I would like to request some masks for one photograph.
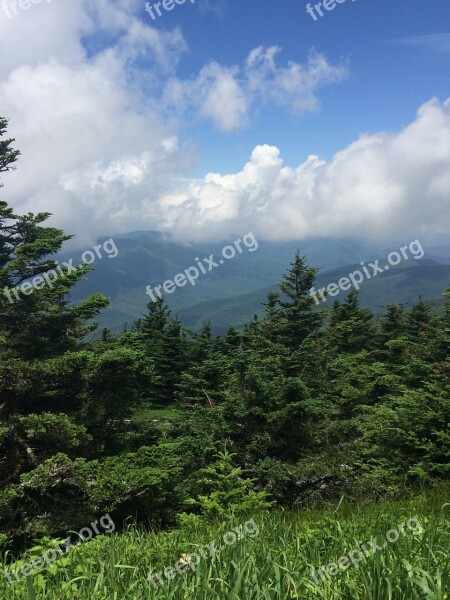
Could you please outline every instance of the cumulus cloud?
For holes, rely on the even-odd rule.
[[[260,97],[267,104],[271,103],[288,108],[292,113],[299,114],[309,111],[316,111],[319,107],[319,101],[317,97],[317,91],[327,85],[344,81],[348,75],[348,70],[345,64],[332,66],[323,54],[312,49],[305,65],[289,61],[287,66],[279,68],[276,64],[276,56],[282,49],[276,45],[266,49],[261,46],[253,50],[249,55],[246,62],[245,69],[248,90],[256,98]]]
[[[380,133],[362,136],[327,162],[313,155],[297,167],[284,166],[278,148],[266,145],[256,146],[249,161],[240,172],[226,175],[211,173],[201,180],[187,183],[184,187],[163,196],[152,208],[151,216],[161,227],[179,239],[210,240],[250,230],[262,239],[279,240],[298,239],[313,236],[334,236],[357,235],[379,239],[420,234],[431,236],[448,233],[450,208],[450,98],[442,103],[434,98],[420,108],[414,121],[397,134]]]
[[[219,130],[227,132],[239,129],[247,124],[250,110],[257,102],[267,105],[280,106],[295,114],[317,111],[320,105],[317,95],[318,90],[326,85],[342,82],[349,75],[346,64],[331,65],[323,54],[311,50],[305,66],[290,60],[286,66],[277,66],[276,57],[281,50],[277,45],[267,48],[262,46],[252,50],[242,66],[224,67],[213,61],[201,69],[197,77],[185,81],[174,77],[168,83],[164,98],[166,106],[170,109],[175,107],[178,112],[192,113],[211,120]]]
[[[16,138],[15,146],[21,149],[20,171],[5,176],[7,199],[19,212],[47,210],[55,214],[54,223],[77,235],[77,244],[83,244],[112,229],[127,229],[130,225],[130,214],[135,218],[140,205],[146,203],[149,189],[157,196],[170,188],[172,178],[191,166],[191,152],[180,149],[177,132],[162,119],[156,101],[142,93],[143,85],[151,89],[158,80],[171,75],[187,46],[180,31],[161,32],[147,25],[135,16],[135,10],[143,5],[133,0],[82,0],[76,3],[53,2],[33,6],[10,19],[0,19],[0,104],[3,115],[10,118],[9,133]]]
[[[188,48],[180,30],[158,30],[136,16],[144,11],[141,0],[55,0],[34,5],[12,18],[0,17],[0,103],[2,116],[11,117],[9,133],[16,138],[15,146],[22,151],[18,172],[4,174],[1,195],[19,212],[53,211],[53,223],[76,235],[77,245],[89,244],[98,236],[138,229],[158,228],[183,240],[211,240],[250,230],[262,238],[277,240],[323,235],[398,236],[401,232],[447,234],[450,197],[450,101],[433,100],[421,107],[414,122],[396,134],[363,135],[328,162],[312,155],[297,167],[284,166],[279,149],[264,144],[255,148],[248,163],[235,174],[210,173],[200,180],[185,179],[195,159],[194,149],[179,135],[184,120],[193,116],[210,122],[226,133],[246,125],[255,106],[280,106],[295,114],[317,110],[319,88],[343,81],[347,75],[346,65],[331,65],[323,55],[313,51],[304,65],[292,61],[279,65],[280,47],[254,48],[241,65],[227,66],[211,61],[189,80],[177,77],[178,63]]]
[[[329,65],[324,57],[314,53],[305,66],[293,63],[281,68],[274,61],[279,48],[256,48],[241,66],[225,66],[211,61],[189,80],[177,78],[178,63],[188,48],[180,29],[159,30],[146,21],[142,0],[54,0],[31,5],[25,10],[17,6],[9,15],[0,11],[0,103],[2,116],[10,118],[9,133],[16,138],[15,146],[21,150],[20,172],[5,175],[4,197],[20,212],[48,210],[54,214],[53,223],[76,235],[75,244],[88,244],[99,235],[139,228],[155,228],[161,221],[159,207],[170,204],[169,214],[175,207],[186,208],[185,196],[174,194],[174,184],[188,174],[195,157],[195,150],[188,141],[180,142],[180,129],[193,114],[206,120],[222,131],[234,130],[248,123],[249,111],[256,102],[282,105],[294,112],[316,109],[318,102],[315,95],[320,86],[344,78],[346,69]],[[216,199],[217,219],[226,219],[223,206]],[[280,88],[279,95],[270,90],[273,84]]]

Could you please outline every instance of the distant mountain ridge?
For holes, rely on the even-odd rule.
[[[387,304],[402,303],[409,307],[416,303],[421,295],[430,300],[439,299],[445,288],[450,286],[450,265],[441,265],[434,261],[422,259],[424,264],[413,264],[403,267],[396,267],[385,273],[379,274],[377,278],[365,281],[361,284],[359,292],[361,304],[379,314]],[[247,294],[241,295],[225,300],[211,300],[180,311],[179,316],[186,326],[195,330],[200,327],[205,315],[211,320],[215,333],[224,333],[230,324],[240,328],[251,320],[254,314],[263,316],[267,294],[272,291],[279,291],[279,285],[272,285]],[[324,272],[318,275],[316,289],[326,286],[331,283],[337,283],[339,279],[358,269],[361,265],[356,264]],[[341,292],[337,297],[327,298],[326,302],[321,301],[319,307],[324,308],[330,308],[335,300],[343,301],[349,292]],[[443,298],[438,304],[444,304]]]
[[[308,259],[309,264],[321,268],[316,286],[323,287],[360,268],[359,262],[385,257],[396,245],[387,249],[377,244],[354,239],[315,239],[294,242],[276,242],[258,241],[258,250],[251,253],[245,248],[243,252],[212,271],[199,277],[195,286],[187,285],[166,296],[166,301],[174,314],[178,314],[186,326],[196,329],[206,320],[211,320],[215,332],[223,331],[229,325],[241,326],[252,318],[254,313],[261,313],[261,303],[265,301],[268,291],[276,289],[297,250]],[[125,235],[113,236],[119,252],[113,260],[106,257],[93,263],[94,270],[85,281],[77,285],[72,296],[74,302],[94,292],[100,292],[111,298],[111,306],[98,319],[100,325],[119,331],[126,322],[130,324],[145,312],[149,298],[145,293],[146,286],[162,284],[196,263],[194,259],[220,255],[222,248],[242,236],[237,236],[224,242],[187,244],[171,241],[158,232],[135,231]],[[436,250],[437,260],[432,260],[435,256],[433,249],[426,249],[425,258],[401,262],[399,266],[361,285],[361,299],[363,304],[377,310],[381,304],[416,301],[419,293],[430,299],[438,297],[450,283],[450,246],[440,245]],[[326,305],[331,305],[333,299],[328,299]],[[409,272],[413,265],[414,278]]]

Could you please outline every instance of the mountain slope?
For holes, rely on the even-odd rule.
[[[438,264],[434,261],[421,261],[410,263],[406,266],[393,268],[388,271],[362,283],[359,290],[361,303],[375,312],[381,312],[383,306],[390,304],[403,303],[410,306],[417,302],[420,295],[430,300],[440,297],[446,288],[450,286],[450,266]],[[264,311],[263,305],[270,291],[278,291],[278,285],[271,285],[250,293],[223,300],[211,300],[180,311],[179,315],[186,326],[197,330],[205,319],[210,319],[216,333],[224,333],[229,325],[240,327],[249,322],[254,314],[262,315]],[[326,286],[331,283],[336,283],[341,279],[361,266],[352,265],[318,274],[316,289]],[[343,300],[349,292],[341,292],[337,297],[327,298],[326,302],[321,302],[321,307],[331,307],[334,300]]]
[[[243,252],[217,268],[199,277],[194,287],[188,284],[165,297],[173,313],[179,314],[188,327],[198,328],[204,320],[211,320],[215,331],[221,331],[230,324],[241,326],[259,312],[269,290],[275,289],[297,250],[307,256],[309,264],[322,268],[318,282],[320,288],[361,267],[356,263],[362,260],[370,261],[379,256],[385,256],[391,251],[374,244],[353,239],[316,239],[294,242],[258,242],[258,250],[251,252],[243,246]],[[196,263],[196,258],[204,259],[212,254],[217,262],[223,247],[242,236],[236,235],[227,242],[202,244],[182,244],[167,240],[158,232],[134,232],[113,238],[119,252],[115,258],[104,258],[93,263],[94,270],[87,279],[76,286],[71,299],[77,301],[97,291],[107,295],[111,300],[110,308],[99,317],[99,324],[120,331],[126,322],[131,323],[142,315],[150,298],[146,294],[146,285],[153,287],[163,284]],[[433,254],[427,247],[425,258],[419,261],[411,260],[363,284],[361,292],[362,303],[376,310],[382,304],[398,302],[414,302],[419,293],[429,298],[439,296],[450,281],[444,266],[425,259],[433,255],[443,256],[443,261],[450,256],[450,249],[446,256],[447,247],[439,246]],[[414,265],[414,277],[407,271]],[[66,255],[60,258],[66,260],[71,257]]]

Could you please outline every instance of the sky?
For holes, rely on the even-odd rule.
[[[164,0],[170,10],[137,0],[0,0],[0,115],[10,119],[9,133],[22,153],[17,171],[6,174],[0,195],[19,212],[51,211],[53,224],[76,236],[74,244],[84,246],[100,236],[136,230],[159,230],[180,241],[218,241],[250,230],[261,239],[278,240],[355,236],[378,240],[441,239],[449,233],[450,217],[450,0],[326,0],[319,4],[296,0],[187,0],[182,4]]]

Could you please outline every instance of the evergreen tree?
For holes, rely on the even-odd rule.
[[[163,334],[169,322],[171,313],[163,298],[158,298],[156,302],[148,301],[147,308],[147,312],[140,320],[136,322],[138,325],[138,329],[144,338],[149,341],[156,340]]]
[[[202,486],[208,492],[204,495],[199,495],[198,499],[189,499],[186,504],[198,506],[202,516],[208,519],[223,518],[231,515],[252,514],[256,511],[269,508],[272,504],[267,501],[268,494],[262,491],[257,492],[252,489],[253,480],[249,478],[243,478],[243,468],[233,466],[232,460],[234,455],[226,451],[217,453],[215,462],[207,467],[201,469],[199,474],[202,478]],[[181,517],[181,523],[190,523],[189,517],[184,513]]]
[[[212,353],[214,345],[212,337],[212,330],[210,320],[203,323],[201,331],[198,334],[193,332],[193,340],[190,346],[190,350],[189,352],[191,364],[197,364],[202,361],[208,359]]]
[[[310,291],[314,286],[318,269],[307,266],[306,257],[300,256],[297,252],[289,270],[284,276],[284,280],[280,285],[281,292],[286,299],[279,299],[279,305],[283,310],[283,315],[286,321],[285,329],[287,346],[293,350],[297,350],[306,339],[320,329],[324,318],[324,312],[315,309],[315,303]]]
[[[83,420],[83,414],[87,406],[85,400],[87,366],[92,356],[85,348],[83,339],[86,333],[95,330],[96,324],[86,324],[109,304],[107,298],[97,293],[74,306],[66,298],[73,285],[90,270],[84,266],[58,270],[56,261],[49,258],[60,250],[62,243],[69,238],[61,230],[40,225],[49,217],[48,213],[16,215],[3,200],[0,204],[0,347],[0,395],[2,399],[0,410],[0,479],[3,489],[0,495],[0,518],[4,519],[11,509],[16,515],[14,527],[23,534],[23,520],[28,518],[26,506],[30,499],[21,501],[26,493],[19,482],[27,474],[40,469],[58,453],[63,453],[67,459],[89,453],[95,445],[88,426]],[[18,152],[10,148],[10,140],[0,141],[0,171],[8,171],[18,156]],[[56,470],[51,477],[50,472],[40,481],[39,492],[44,497],[50,498],[54,489],[52,477],[58,477]],[[103,401],[109,403],[111,397],[97,398],[95,400],[98,411]],[[0,122],[0,136],[4,135],[6,123],[3,118]]]
[[[267,296],[267,302],[264,304],[265,308],[265,317],[262,323],[263,338],[272,344],[277,344],[285,346],[287,342],[287,332],[289,325],[283,309],[280,304],[280,294],[277,292],[269,292]]]
[[[171,319],[171,313],[163,298],[148,303],[148,312],[137,322],[138,332],[145,344],[147,356],[154,362],[155,376],[149,394],[151,401],[157,404],[170,404],[174,402],[174,393],[182,372],[187,365],[187,342],[179,319]]]
[[[381,321],[381,341],[384,343],[402,336],[406,334],[407,328],[405,306],[401,304],[399,305],[386,305],[386,312]]]
[[[406,328],[409,335],[414,339],[418,336],[427,332],[431,324],[431,309],[429,304],[421,297],[419,297],[419,301],[406,313]]]
[[[364,472],[368,480],[384,490],[388,487],[398,489],[399,484],[416,482],[427,483],[436,477],[447,481],[450,474],[450,442],[448,432],[448,424],[450,420],[450,386],[448,376],[436,369],[427,378],[418,389],[412,390],[404,386],[400,393],[391,395],[385,402],[367,410],[361,419],[361,429],[364,435],[359,445]]]
[[[15,169],[15,163],[20,155],[20,151],[15,149],[11,148],[11,144],[16,140],[13,138],[3,140],[1,139],[5,134],[7,130],[8,121],[6,118],[0,117],[0,173],[9,171]],[[0,188],[4,185],[1,181],[0,183]]]
[[[224,353],[231,356],[236,354],[236,352],[240,349],[242,341],[242,337],[240,332],[232,326],[230,326],[227,331],[227,332],[223,338],[223,342],[221,348]]]
[[[327,336],[330,342],[330,346],[334,348],[337,353],[354,353],[359,352],[364,349],[369,350],[373,347],[376,332],[371,311],[360,306],[359,299],[357,291],[352,291],[343,303],[335,300],[331,313],[329,326],[327,330]]]

